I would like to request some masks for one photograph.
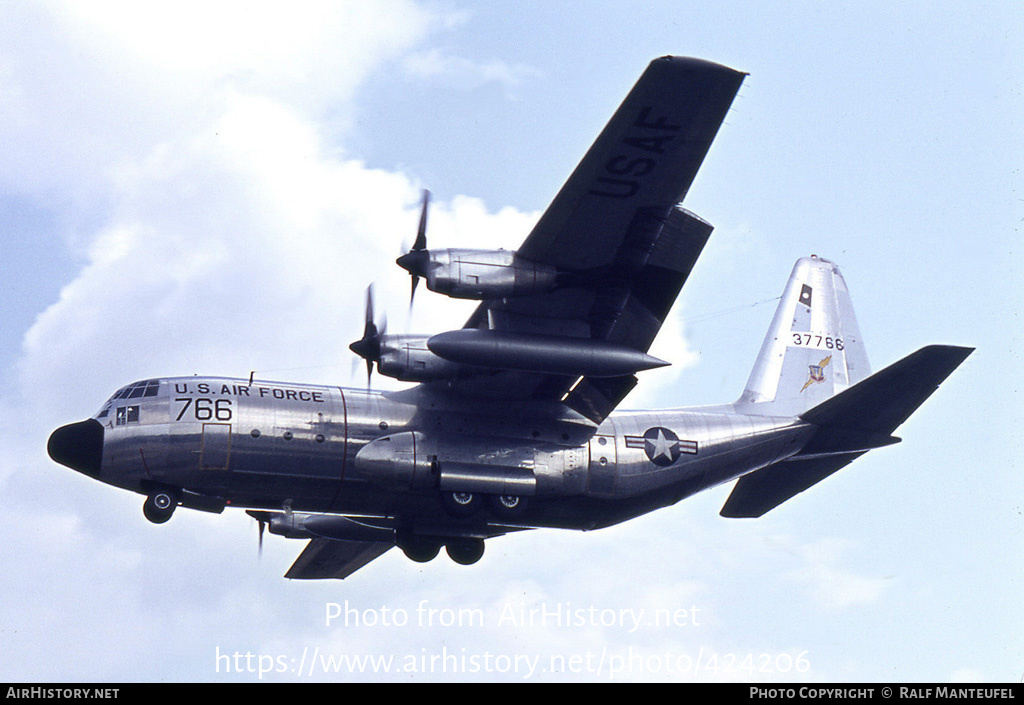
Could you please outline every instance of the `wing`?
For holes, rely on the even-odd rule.
[[[711,225],[677,205],[683,200],[746,74],[716,64],[691,58],[663,57],[651,63],[517,252],[524,259],[557,269],[558,285],[547,293],[483,302],[465,326],[512,333],[588,339],[613,343],[646,353],[712,231]],[[481,378],[464,380],[453,385],[459,393],[477,396],[562,400],[598,424],[636,384],[635,376],[580,378],[538,373],[501,372]]]
[[[528,259],[574,270],[590,269],[611,263],[641,208],[655,208],[663,215],[674,205],[683,200],[746,74],[696,58],[664,57],[653,60],[518,251]]]
[[[284,576],[293,579],[319,579],[330,578],[343,579],[382,555],[395,545],[391,543],[362,541],[342,541],[326,539],[312,539]]]

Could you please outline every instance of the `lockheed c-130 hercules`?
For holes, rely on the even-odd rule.
[[[870,451],[900,441],[892,434],[973,349],[929,345],[872,375],[845,283],[835,263],[816,256],[801,258],[794,267],[744,391],[736,402],[715,407],[612,413],[635,385],[640,371],[667,364],[647,352],[712,231],[712,226],[680,205],[746,74],[692,57],[654,59],[517,252],[426,248],[426,193],[416,242],[397,263],[432,291],[481,302],[461,330],[419,336],[387,334],[378,327],[368,295],[363,337],[349,347],[381,374],[417,384],[394,392],[193,376],[142,380],[118,390],[94,417],[54,430],[47,446],[53,460],[106,483],[145,495],[144,514],[151,522],[166,522],[178,506],[213,512],[241,506],[274,534],[311,540],[286,575],[291,578],[345,578],[396,545],[414,561],[431,561],[443,547],[457,563],[472,564],[482,556],[486,539],[534,528],[599,529],[639,516],[721,483],[737,480],[720,514],[727,517],[759,517]]]

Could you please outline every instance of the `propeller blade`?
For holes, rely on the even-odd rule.
[[[429,190],[424,189],[422,193],[421,206],[421,211],[419,224],[417,232],[417,236],[412,248],[413,251],[426,250],[426,231],[429,202],[431,194]]]
[[[419,278],[426,276],[426,272],[430,259],[426,243],[426,231],[430,196],[430,192],[424,188],[423,194],[419,224],[416,238],[412,247],[407,253],[397,258],[396,263],[411,274],[412,279],[410,301],[410,309],[412,306]]]
[[[364,327],[364,338],[371,334],[376,335],[376,328],[374,320],[374,305],[373,286],[371,283],[367,288],[365,300]]]
[[[267,526],[273,516],[272,512],[257,510],[248,510],[246,513],[256,520],[258,524],[258,556],[262,558],[263,543],[264,533]]]
[[[381,340],[386,330],[386,320],[382,321],[380,330],[374,320],[374,303],[373,290],[372,285],[367,288],[364,329],[362,338],[350,344],[349,348],[355,353],[366,361],[368,386],[372,377],[373,363],[380,360],[381,352]]]

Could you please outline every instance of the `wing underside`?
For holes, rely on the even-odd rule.
[[[539,221],[518,252],[525,258],[571,270],[586,270],[610,264],[641,208],[659,208],[661,215],[683,200],[746,74],[707,61],[681,57],[661,57],[650,64]]]
[[[545,293],[483,301],[465,326],[513,334],[599,341],[647,352],[712,231],[712,226],[680,206],[746,74],[707,61],[665,56],[651,63],[520,248],[520,257],[558,270],[558,285]],[[560,400],[598,424],[636,384],[636,376],[585,377],[532,372],[496,371],[448,384],[454,393],[485,398]]]
[[[344,579],[380,556],[393,547],[393,543],[361,541],[342,541],[318,538],[310,541],[288,571],[284,577],[295,579],[322,579],[329,578]]]

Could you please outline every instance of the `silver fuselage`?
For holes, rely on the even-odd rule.
[[[373,392],[338,387],[200,377],[155,379],[145,394],[112,399],[94,418],[103,425],[102,463],[97,480],[145,494],[151,485],[175,486],[198,496],[221,498],[228,506],[397,517],[413,531],[437,531],[451,520],[439,508],[438,487],[387,482],[368,474],[359,452],[371,442],[415,431],[441,468],[464,468],[463,474],[445,475],[443,489],[456,489],[491,469],[504,476],[517,473],[529,477],[530,510],[517,522],[524,526],[592,529],[623,521],[798,453],[814,429],[797,419],[739,414],[730,406],[613,414],[598,429],[559,404],[477,405],[424,386],[398,392]]]

